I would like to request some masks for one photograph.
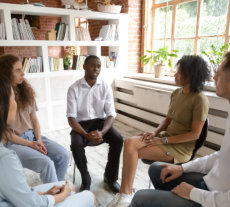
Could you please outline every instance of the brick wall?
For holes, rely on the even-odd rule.
[[[129,14],[128,37],[128,72],[139,72],[140,67],[140,63],[139,56],[140,58],[141,38],[141,10],[142,0],[111,0],[112,4],[122,5],[122,10],[121,12]],[[39,24],[42,25],[40,28],[34,28],[33,30],[36,39],[43,40],[45,39],[45,33],[50,30],[53,30],[57,21],[60,21],[60,18],[56,17],[46,17],[42,16],[44,17],[39,17]],[[29,55],[32,56],[36,56],[36,49],[33,47],[5,47],[4,52],[11,53],[15,54],[21,57]],[[93,39],[98,36],[100,27],[108,22],[105,21],[90,21],[90,34]],[[39,2],[44,4],[45,6],[58,8],[62,5],[60,0],[28,0],[32,3]],[[50,55],[55,57],[63,55],[63,49],[57,48],[56,52],[53,47],[49,52],[49,56]],[[26,2],[26,0],[0,0],[1,3],[11,3],[20,4]],[[88,0],[88,7],[93,10],[97,10],[97,3],[95,3],[95,0]],[[108,48],[104,47],[101,55],[107,55]],[[0,54],[3,53],[3,49],[0,47]]]

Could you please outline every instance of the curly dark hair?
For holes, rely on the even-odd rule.
[[[210,72],[208,68],[208,66],[205,60],[199,56],[195,55],[187,55],[185,56],[184,56],[175,64],[180,67],[179,68],[183,79],[189,81],[190,85],[190,90],[194,92],[197,92],[203,90],[205,82],[210,80]]]
[[[0,75],[0,142],[2,139],[4,134],[7,130],[7,120],[9,108],[10,103],[11,89],[11,85],[9,80],[4,76]]]
[[[33,89],[29,83],[25,80],[22,83],[15,86],[13,83],[13,79],[12,75],[13,67],[16,62],[20,61],[18,57],[14,55],[10,54],[7,54],[0,56],[0,75],[3,75],[10,80],[11,83],[15,94],[15,99],[17,103],[18,107],[18,109],[23,108],[23,109],[30,105],[34,105],[33,104],[35,100],[35,93]]]
[[[87,56],[84,62],[84,66],[85,65],[92,59],[96,59],[100,60],[101,59],[97,56],[93,55],[88,55],[90,56]]]

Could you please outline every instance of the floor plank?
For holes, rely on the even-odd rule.
[[[88,161],[88,166],[90,174],[92,179],[91,190],[97,197],[97,206],[103,207],[111,200],[113,196],[112,192],[104,188],[103,178],[104,170],[107,161],[108,145],[104,144],[94,147],[86,147],[86,153]],[[136,191],[144,188],[148,188],[148,184],[149,180],[147,172],[148,170],[148,166],[139,161],[135,179],[134,183],[134,187]],[[69,145],[70,147],[70,134],[69,136],[70,128],[46,133],[44,135],[53,140],[66,147],[66,149],[70,150]],[[121,122],[115,121],[114,126],[121,134],[125,138],[129,137],[136,134],[140,133],[140,131],[129,126]],[[27,180],[30,186],[34,186],[40,184],[39,175],[29,170],[25,169],[25,172],[27,176]],[[73,179],[73,169],[74,163],[73,158],[71,164],[68,168],[66,176],[66,179],[72,181]],[[78,190],[81,184],[81,180],[80,173],[76,167],[76,176],[75,180],[76,190]],[[121,182],[122,158],[122,154],[121,159],[119,173],[119,182]]]

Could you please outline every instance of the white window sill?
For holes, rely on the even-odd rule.
[[[142,73],[130,73],[125,75],[125,78],[128,78],[133,79],[146,81],[153,82],[162,83],[164,84],[175,85],[174,77],[166,76],[165,76],[161,78],[156,78],[155,79],[154,74]],[[205,85],[205,90],[212,91],[216,91],[215,83],[212,80],[211,82],[207,82]]]

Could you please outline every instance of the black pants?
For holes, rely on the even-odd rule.
[[[109,182],[113,182],[117,180],[118,178],[119,166],[120,154],[122,149],[123,143],[123,138],[112,126],[109,131],[103,136],[103,142],[101,143],[105,143],[104,142],[109,144],[108,161],[105,170],[105,174],[104,174],[107,178]],[[85,180],[85,176],[89,174],[88,172],[87,165],[87,161],[84,148],[89,145],[92,146],[92,143],[91,143],[84,137],[76,132],[77,131],[72,130],[70,134],[71,134],[71,148],[75,162],[81,174],[83,183]],[[83,121],[79,123],[86,132],[88,132],[96,130],[102,130],[104,123],[105,119],[95,119],[93,120]]]

